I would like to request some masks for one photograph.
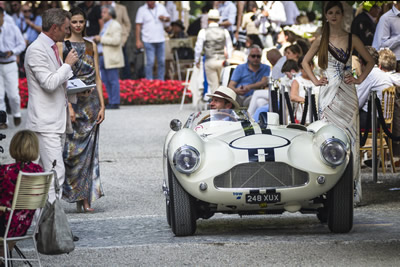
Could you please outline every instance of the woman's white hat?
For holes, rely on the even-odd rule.
[[[216,97],[221,98],[227,100],[233,104],[233,109],[239,109],[240,107],[239,103],[236,100],[236,94],[232,89],[225,86],[221,86],[212,94],[207,94],[208,97]]]

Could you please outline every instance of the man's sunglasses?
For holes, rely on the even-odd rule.
[[[261,55],[250,55],[250,57],[255,58],[261,58]]]

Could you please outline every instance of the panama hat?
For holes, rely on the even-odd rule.
[[[232,89],[225,86],[221,86],[212,94],[207,94],[208,97],[216,97],[221,98],[227,100],[233,104],[233,108],[235,109],[239,109],[240,107],[239,103],[235,100],[236,98],[236,94]]]
[[[220,19],[220,15],[218,10],[216,9],[210,9],[208,13],[208,19],[220,20],[218,19]]]
[[[239,65],[245,63],[245,56],[243,52],[238,50],[234,50],[231,57],[226,61],[231,65]]]

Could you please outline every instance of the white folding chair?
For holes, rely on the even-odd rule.
[[[47,201],[50,184],[53,178],[53,172],[29,173],[20,171],[18,175],[11,207],[0,206],[0,211],[9,212],[10,214],[5,231],[4,236],[0,237],[0,242],[3,242],[4,253],[4,257],[0,257],[0,258],[4,260],[6,267],[8,266],[8,261],[37,261],[40,267],[41,264],[37,248],[35,236],[39,228],[39,223],[43,208]],[[8,237],[9,232],[12,219],[16,210],[36,210],[39,209],[39,216],[34,216],[34,228],[32,232],[28,231],[25,235],[17,237]],[[22,258],[11,258],[8,246],[8,242],[16,242],[30,238],[33,242],[37,258],[32,258],[28,259]]]
[[[180,106],[180,110],[182,110],[184,103],[185,97],[190,95],[189,91],[188,93],[188,89],[190,82],[190,78],[194,68],[193,67],[191,68],[187,68],[186,71],[186,75],[185,82],[181,84],[184,86],[184,90],[182,96],[181,104]]]

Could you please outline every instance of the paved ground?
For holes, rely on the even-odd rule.
[[[76,244],[76,250],[68,255],[54,256],[41,256],[44,266],[218,266],[242,266],[246,265],[265,266],[309,265],[366,266],[397,266],[400,259],[400,226],[399,222],[400,192],[400,180],[398,174],[379,175],[380,184],[373,184],[369,169],[363,169],[364,205],[355,210],[355,224],[351,233],[343,235],[335,235],[330,233],[326,225],[321,225],[315,215],[285,214],[277,216],[253,216],[217,215],[209,220],[199,220],[196,236],[179,238],[174,237],[166,222],[164,200],[161,189],[162,179],[162,146],[172,118],[179,118],[183,121],[192,110],[190,105],[186,105],[183,110],[179,112],[179,105],[160,105],[156,106],[124,106],[119,110],[107,110],[106,119],[102,125],[100,135],[101,178],[106,196],[95,202],[93,206],[97,211],[92,214],[84,214],[76,213],[74,205],[62,202],[74,232],[81,239]],[[2,132],[8,137],[0,143],[5,147],[6,153],[0,155],[0,163],[12,162],[7,154],[9,141],[16,130],[11,123],[10,128]],[[32,253],[28,246],[23,245],[26,254]]]

